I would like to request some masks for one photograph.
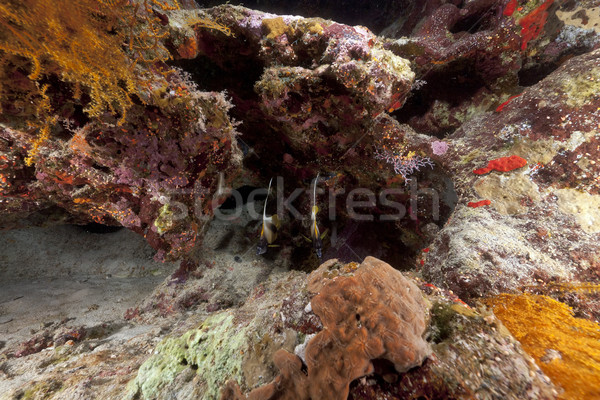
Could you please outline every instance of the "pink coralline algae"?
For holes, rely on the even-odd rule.
[[[448,143],[441,141],[435,141],[431,143],[431,147],[433,151],[434,155],[442,155],[446,153],[448,149]]]

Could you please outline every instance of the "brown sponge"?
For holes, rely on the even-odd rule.
[[[374,372],[373,359],[384,359],[390,361],[398,372],[404,372],[413,367],[420,365],[431,352],[430,346],[422,337],[426,327],[427,311],[426,302],[417,286],[385,262],[369,256],[360,264],[352,263],[344,265],[334,260],[327,261],[308,276],[308,289],[314,296],[311,301],[312,309],[321,320],[324,328],[309,341],[306,350],[307,373],[302,370],[302,359],[283,350],[276,352],[274,361],[281,374],[272,382],[250,392],[247,398],[252,400],[283,399],[316,399],[343,400],[347,399],[351,381]],[[230,382],[223,392],[222,399],[245,399],[236,383]]]

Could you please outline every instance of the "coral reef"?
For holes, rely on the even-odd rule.
[[[272,383],[253,390],[245,397],[235,382],[229,382],[223,392],[222,399],[317,398],[348,398],[353,399],[376,398],[384,395],[390,398],[414,398],[420,396],[435,398],[465,398],[476,393],[481,396],[505,394],[512,398],[554,399],[557,393],[551,383],[503,326],[488,310],[479,312],[464,305],[454,296],[429,284],[419,284],[423,292],[409,280],[383,262],[370,257],[360,266],[354,263],[342,265],[333,260],[324,263],[308,277],[306,290],[310,293],[320,293],[311,298],[311,308],[324,322],[323,331],[306,337],[305,345],[296,347],[296,356],[282,349],[275,353],[273,361],[280,373]],[[423,346],[422,338],[423,328],[418,328],[413,339],[422,356],[434,352],[421,367],[409,370],[413,356],[406,357],[407,347],[400,349],[401,358],[394,360],[392,352],[378,357],[363,367],[375,373],[359,380],[348,390],[348,381],[365,373],[363,368],[354,375],[342,375],[342,380],[335,371],[354,357],[359,357],[350,364],[359,367],[361,357],[372,357],[365,352],[375,351],[378,345],[403,342],[392,337],[406,331],[402,329],[387,330],[373,342],[352,333],[357,330],[367,330],[376,315],[372,315],[360,304],[369,304],[380,309],[383,314],[391,317],[395,310],[404,309],[402,320],[407,321],[415,305],[424,306],[423,295],[427,304],[434,304],[427,322],[427,333],[433,342]],[[381,293],[384,288],[404,288],[405,292],[387,294],[390,311],[368,295],[358,296],[356,282],[374,286],[371,293]],[[331,363],[331,357],[342,345],[361,340],[359,346],[348,347]],[[411,307],[399,306],[396,300],[408,293],[414,303]],[[423,319],[413,326],[426,327]],[[323,345],[322,340],[328,337],[332,340]],[[488,386],[490,381],[497,382],[493,387]],[[336,388],[334,382],[342,382]]]
[[[596,1],[510,0],[433,0],[366,3],[353,9],[380,16],[367,27],[321,18],[277,14],[229,4],[201,9],[191,0],[81,0],[75,7],[65,1],[7,0],[0,9],[0,229],[30,227],[0,234],[0,330],[0,398],[213,399],[459,399],[476,398],[541,399],[597,397],[599,373],[598,322],[600,315],[600,95],[600,18]],[[277,215],[282,226],[266,254],[256,255],[261,215]],[[313,225],[322,233],[322,254],[316,255],[307,234]],[[301,0],[292,8],[314,16],[314,7]],[[37,228],[55,224],[80,224],[95,234],[74,226]]]
[[[299,384],[296,388],[302,392],[302,385],[308,378],[302,359],[309,360],[310,346],[305,346],[321,333],[336,334],[320,324],[313,309],[318,303],[315,291],[320,291],[324,303],[341,288],[348,288],[348,281],[356,281],[362,266],[329,262],[310,277],[304,273],[284,270],[273,273],[246,296],[245,304],[222,311],[208,312],[199,305],[192,314],[182,310],[153,318],[139,318],[86,328],[87,333],[82,339],[20,358],[0,358],[0,371],[13,388],[0,396],[7,399],[27,393],[41,393],[48,399],[100,396],[107,399],[191,397],[213,399],[225,381],[232,378],[239,382],[244,391],[259,387],[273,389],[269,382],[274,379]],[[378,395],[393,398],[423,396],[453,398],[465,398],[471,394],[526,399],[551,399],[555,397],[554,387],[515,340],[488,311],[470,309],[454,295],[430,284],[407,278],[380,261],[370,258],[371,268],[365,268],[360,279],[381,289],[395,288],[389,299],[402,310],[409,309],[395,302],[409,290],[417,308],[432,304],[425,324],[423,315],[415,320],[419,333],[412,339],[423,345],[423,332],[429,340],[425,347],[434,351],[423,365],[400,374],[392,362],[377,359],[372,362],[373,373],[350,384],[349,398],[371,398]],[[367,330],[369,321],[402,321],[406,319],[388,310],[384,303],[376,302],[367,294],[362,295],[363,304],[381,311],[369,313],[368,307],[361,311],[362,328],[358,328],[355,308],[347,309],[350,330]],[[230,279],[214,272],[218,269],[227,270],[225,261],[217,254],[211,254],[210,259],[220,260],[218,265],[204,271],[203,278],[189,274],[188,281],[177,286],[193,285],[201,279],[207,287],[215,287],[223,281],[240,277],[242,270],[232,271]],[[38,365],[37,381],[21,381],[29,369],[20,360]],[[60,325],[45,327],[55,337],[75,332]],[[395,344],[394,333],[389,331],[380,343]],[[166,276],[161,289],[171,288],[172,276]],[[289,371],[291,375],[279,376],[272,366],[273,361],[280,371]],[[362,304],[340,298],[333,299],[338,304]],[[213,295],[226,299],[228,292],[216,290]],[[321,304],[326,316],[333,309],[329,304]],[[355,348],[354,356],[364,357],[363,349]],[[402,357],[398,368],[404,368],[409,360]],[[62,385],[43,385],[38,382],[62,382]],[[349,294],[356,294],[357,286],[350,286]],[[405,350],[392,347],[397,352],[388,354],[403,354]],[[265,391],[258,391],[256,397],[266,396]],[[257,265],[247,265],[245,269],[256,269]],[[8,351],[19,348],[9,344]],[[380,272],[371,277],[373,270]]]
[[[464,123],[479,114],[497,107],[508,98],[515,96],[525,87],[533,85],[556,69],[567,59],[590,51],[597,47],[600,39],[592,30],[573,26],[573,21],[557,17],[556,11],[574,6],[568,2],[542,1],[510,1],[482,0],[463,3],[429,0],[421,6],[407,9],[408,17],[403,16],[381,32],[385,36],[396,39],[385,46],[401,56],[409,59],[417,80],[421,84],[398,117],[401,121],[409,123],[414,129],[441,137],[450,134]]]
[[[95,222],[110,225],[122,225],[143,235],[156,250],[158,259],[176,259],[190,252],[203,226],[221,199],[212,195],[216,192],[220,172],[233,174],[238,168],[239,153],[234,139],[236,132],[228,115],[230,104],[224,94],[201,92],[183,71],[165,67],[164,62],[170,56],[163,44],[167,31],[156,15],[158,8],[165,13],[173,8],[166,3],[143,2],[144,12],[132,6],[94,1],[84,2],[70,13],[60,13],[62,3],[50,7],[46,2],[32,1],[26,9],[11,2],[2,7],[3,30],[12,32],[13,41],[7,41],[4,46],[2,102],[5,110],[1,132],[3,169],[0,206],[7,217],[2,226],[14,226],[14,214],[33,223],[39,219],[34,213],[56,215],[55,220],[80,223]],[[29,97],[36,106],[32,109],[11,110],[12,105]],[[62,44],[67,33],[78,38],[65,48]],[[46,38],[43,45],[30,36],[32,32]],[[30,63],[29,75],[23,75]],[[14,61],[26,57],[28,62]],[[114,29],[115,35],[105,32]]]
[[[465,203],[485,199],[490,200],[490,206],[469,209],[460,204],[452,217],[431,246],[423,267],[425,279],[453,290],[464,299],[518,290],[522,286],[554,281],[577,281],[597,283],[597,260],[591,254],[598,250],[597,183],[597,162],[589,162],[598,155],[596,127],[600,121],[597,111],[600,101],[594,88],[599,69],[599,52],[595,51],[571,59],[556,71],[512,101],[499,113],[491,112],[465,124],[449,138],[450,150],[436,161],[453,172],[455,188]],[[472,172],[492,160],[511,155],[528,161],[526,166],[507,172],[492,171],[484,176]],[[572,85],[578,85],[578,93],[571,90]]]

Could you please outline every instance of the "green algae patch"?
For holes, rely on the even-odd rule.
[[[436,301],[432,306],[431,311],[431,321],[430,328],[431,341],[434,343],[440,343],[447,340],[456,334],[454,332],[461,332],[468,326],[474,323],[472,319],[480,318],[480,315],[475,311],[460,304],[454,304]]]
[[[570,107],[578,108],[590,103],[600,92],[600,69],[596,68],[592,68],[583,74],[576,75],[572,77],[565,77],[562,83],[563,92],[569,97],[566,102]]]
[[[379,63],[385,66],[389,71],[397,76],[401,80],[415,81],[415,74],[410,67],[410,62],[406,59],[396,55],[391,51],[376,47],[372,49],[372,60],[376,62],[375,67],[380,67]]]
[[[460,165],[465,165],[469,164],[474,160],[479,157],[483,154],[481,150],[480,149],[476,149],[464,156],[463,156],[459,162]]]
[[[55,395],[59,392],[63,390],[63,383],[54,379],[49,380],[36,383],[31,387],[26,390],[19,399],[24,400],[30,400],[43,398],[47,398]]]
[[[161,235],[170,230],[174,226],[173,211],[170,209],[169,204],[164,204],[159,211],[159,215],[154,222],[155,227],[157,228],[157,232]]]
[[[202,399],[215,399],[219,397],[220,389],[228,378],[242,380],[242,355],[248,349],[246,329],[236,326],[233,321],[233,315],[228,312],[224,312],[209,317],[200,326],[185,333],[181,336],[168,338],[159,343],[151,357],[140,367],[137,377],[129,383],[130,398],[154,399],[161,398],[162,391],[169,387],[176,377],[186,369],[191,368],[206,386]]]

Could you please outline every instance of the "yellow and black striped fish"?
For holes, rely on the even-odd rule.
[[[311,215],[311,228],[310,237],[313,244],[313,247],[318,257],[318,258],[322,258],[322,245],[321,234],[318,227],[317,220],[317,214],[319,209],[316,203],[316,190],[319,177],[319,173],[314,181],[313,192],[313,197]]]

